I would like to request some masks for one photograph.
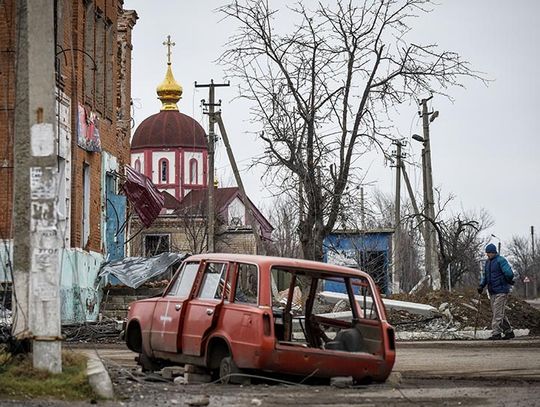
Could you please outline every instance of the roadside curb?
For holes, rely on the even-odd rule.
[[[108,372],[104,366],[99,356],[95,350],[84,350],[83,353],[88,357],[87,364],[87,375],[90,386],[92,387],[96,394],[105,399],[114,399],[114,394],[112,382]]]

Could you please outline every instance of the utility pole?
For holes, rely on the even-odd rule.
[[[395,203],[394,237],[393,253],[394,263],[393,261],[392,289],[392,293],[399,293],[400,289],[400,279],[402,271],[402,265],[400,249],[401,237],[401,219],[400,214],[401,210],[400,206],[401,200],[401,180],[402,158],[402,148],[404,145],[403,141],[397,140],[392,143],[396,145],[396,151],[395,155],[396,159],[396,180]]]
[[[430,123],[438,116],[438,112],[428,112],[427,102],[432,99],[432,95],[429,98],[421,100],[422,108],[422,112],[421,116],[423,120],[423,154],[424,192],[425,214],[428,219],[426,226],[426,237],[428,237],[428,241],[426,241],[426,271],[430,273],[432,288],[438,291],[441,287],[440,274],[438,268],[438,259],[436,247],[437,242],[437,238],[435,233],[435,229],[432,223],[435,219],[432,170],[430,143]]]
[[[535,252],[535,241],[534,230],[534,226],[531,226],[530,231],[531,229],[531,244],[532,250],[533,264],[534,266]]]
[[[262,239],[261,239],[253,211],[246,193],[236,162],[228,137],[224,124],[221,117],[221,113],[217,111],[216,117],[219,127],[231,166],[246,209],[246,215],[248,223],[251,225],[254,236],[258,254],[266,255],[265,249],[262,243]]]
[[[208,149],[208,188],[207,217],[208,221],[207,232],[208,247],[207,250],[211,253],[215,251],[215,214],[214,191],[215,144],[216,140],[215,133],[215,107],[221,106],[221,101],[215,104],[215,87],[225,87],[231,85],[228,83],[215,84],[212,78],[209,84],[198,84],[195,82],[195,88],[209,88],[209,102],[207,103],[203,100],[203,106],[208,108],[206,112],[209,116]]]
[[[14,155],[14,280],[14,319],[13,334],[20,339],[32,339],[33,367],[57,373],[62,371],[59,278],[59,259],[61,244],[58,223],[58,164],[57,152],[58,140],[55,123],[55,73],[54,2],[46,0],[19,0],[17,4],[18,27]]]
[[[361,203],[360,201],[361,221],[361,225],[362,231],[365,231],[366,229],[365,218],[365,200],[364,187],[360,187],[360,195]]]

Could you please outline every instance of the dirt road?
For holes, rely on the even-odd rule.
[[[398,343],[398,356],[394,371],[403,377],[399,382],[340,388],[330,386],[267,384],[242,386],[210,384],[198,385],[179,385],[146,377],[139,372],[134,361],[135,354],[126,349],[124,345],[110,345],[82,346],[96,348],[109,370],[118,400],[111,402],[98,402],[103,406],[208,406],[212,407],[237,406],[395,406],[540,406],[540,338],[532,339],[494,342],[482,341],[470,342],[456,341],[448,342]],[[23,405],[57,406],[82,406],[90,403],[63,403],[62,402],[25,401]],[[1,405],[21,405],[21,402],[0,401]],[[81,349],[80,345],[71,348],[77,351]]]

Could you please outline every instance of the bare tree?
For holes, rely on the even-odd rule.
[[[323,238],[334,229],[348,185],[358,183],[358,157],[376,147],[384,152],[394,133],[390,118],[395,106],[415,99],[418,95],[430,92],[444,94],[449,87],[461,84],[463,77],[482,78],[454,52],[439,51],[435,45],[419,45],[406,42],[405,35],[410,29],[406,22],[416,14],[429,12],[430,0],[366,0],[360,5],[353,1],[337,0],[333,7],[319,3],[313,11],[300,3],[279,13],[269,8],[269,2],[262,0],[244,0],[231,3],[220,10],[239,24],[238,32],[231,38],[220,60],[227,65],[231,76],[238,79],[243,97],[253,102],[252,117],[261,127],[260,137],[266,144],[266,150],[257,162],[264,165],[279,189],[293,191],[303,204],[299,227],[299,238],[305,258],[321,260]],[[274,24],[280,16],[295,24],[288,33],[278,29]]]
[[[300,250],[297,231],[299,221],[298,214],[298,204],[286,195],[275,199],[272,206],[272,210],[269,213],[269,221],[275,228],[272,234],[272,242],[269,242],[268,253],[276,256],[296,258],[300,256]]]
[[[533,253],[531,242],[529,238],[518,236],[513,236],[508,246],[509,255],[509,259],[514,270],[518,275],[515,287],[515,289],[523,295],[532,296],[536,297],[538,292],[540,289],[540,254],[537,252]],[[540,246],[540,240],[535,239],[535,248]],[[527,284],[527,292],[525,292],[526,285],[523,281],[527,277],[529,281]]]
[[[478,212],[465,212],[448,216],[449,211],[446,211],[446,206],[455,198],[451,195],[442,203],[439,191],[437,191],[439,196],[438,209],[435,220],[430,219],[423,215],[418,215],[434,226],[438,239],[438,264],[442,288],[447,288],[463,285],[475,285],[479,282],[480,266],[484,246],[486,242],[481,236],[484,231],[493,225],[493,220],[487,211],[483,209]]]

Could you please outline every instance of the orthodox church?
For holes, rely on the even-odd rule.
[[[170,59],[170,46],[174,44],[169,40],[163,44],[169,47],[166,75],[163,82],[157,86],[157,94],[162,104],[161,111],[145,119],[137,128],[131,142],[131,166],[138,172],[148,177],[163,195],[165,204],[159,217],[146,229],[135,215],[130,226],[133,239],[130,246],[130,255],[135,256],[150,256],[169,251],[196,253],[206,251],[208,175],[208,150],[206,133],[202,126],[191,117],[179,111],[177,104],[182,97],[183,89],[175,80]],[[215,248],[217,252],[228,252],[253,254],[257,252],[255,240],[251,226],[246,223],[246,204],[252,208],[259,232],[263,240],[269,240],[273,229],[270,223],[251,201],[245,203],[237,187],[219,188],[214,184],[216,225]]]

